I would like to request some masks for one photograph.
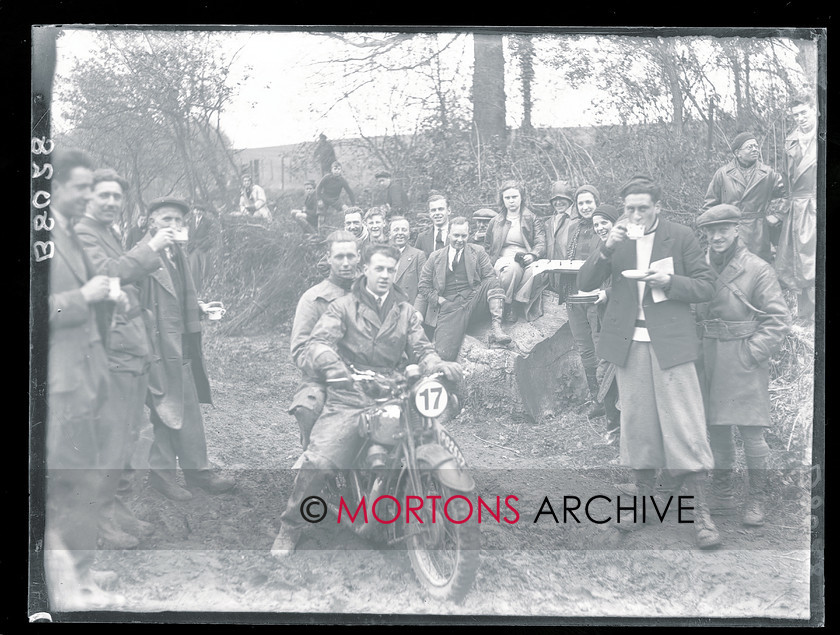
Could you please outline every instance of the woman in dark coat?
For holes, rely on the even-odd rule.
[[[484,245],[505,292],[505,316],[508,321],[517,321],[516,311],[521,310],[527,320],[531,321],[542,315],[541,294],[542,286],[530,284],[533,274],[532,266],[535,261],[545,257],[546,239],[543,221],[526,207],[524,188],[516,181],[505,181],[499,189],[501,213],[490,221],[484,241]]]

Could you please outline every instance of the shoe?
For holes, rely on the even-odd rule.
[[[684,480],[686,494],[694,497],[694,504],[693,521],[695,532],[695,539],[697,546],[701,549],[708,549],[715,548],[721,545],[722,541],[718,531],[711,517],[706,497],[706,474],[694,472],[687,475]]]
[[[755,459],[748,457],[747,461],[749,489],[744,508],[743,524],[746,526],[757,527],[764,525],[766,513],[765,508],[765,492],[767,484],[767,469],[766,458]]]
[[[138,537],[149,537],[155,533],[155,526],[151,523],[135,518],[131,519],[124,519],[120,521],[120,526],[126,531]]]
[[[293,553],[300,536],[300,529],[291,529],[281,524],[281,528],[272,545],[270,552],[271,556],[278,559],[286,558]]]
[[[139,544],[139,539],[135,536],[122,530],[118,527],[109,519],[107,520],[102,520],[99,525],[99,537],[98,544],[101,549],[135,549]]]
[[[236,482],[233,478],[224,476],[217,473],[211,469],[203,470],[184,470],[185,480],[188,486],[192,488],[199,487],[212,494],[224,493],[232,489],[236,486]]]
[[[91,569],[90,572],[92,580],[95,584],[103,589],[112,589],[118,580],[118,575],[116,572],[109,570],[95,570]]]
[[[735,498],[731,470],[715,469],[713,472],[711,492],[708,497],[708,504],[711,515],[730,515],[736,513],[737,509],[737,502]]]
[[[636,507],[635,513],[629,510],[624,510],[619,513],[618,523],[615,525],[617,529],[623,532],[629,532],[637,530],[643,527],[647,522],[647,514],[642,518],[643,503],[640,499],[646,496],[651,497],[653,494],[656,471],[651,469],[638,470],[634,469],[635,491],[633,495],[639,498],[634,503]]]
[[[158,472],[150,471],[149,480],[149,485],[171,500],[180,501],[185,501],[193,499],[192,493],[185,489],[175,482],[174,475],[165,477]]]

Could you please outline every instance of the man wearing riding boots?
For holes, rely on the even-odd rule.
[[[769,360],[780,348],[788,330],[791,318],[776,275],[771,265],[748,250],[740,238],[741,212],[733,205],[720,204],[709,209],[698,217],[696,226],[704,232],[709,245],[707,260],[717,275],[714,299],[696,306],[696,314],[703,345],[703,373],[705,381],[705,407],[715,465],[710,502],[711,513],[732,514],[737,509],[732,478],[735,459],[733,427],[737,426],[743,443],[749,481],[748,495],[744,506],[743,523],[748,526],[762,526],[765,519],[765,493],[769,448],[764,438],[764,429],[770,426]]]
[[[736,206],[741,212],[740,227],[738,231],[739,240],[748,250],[769,262],[771,261],[770,223],[767,219],[775,220],[775,216],[771,214],[771,201],[777,200],[779,204],[784,205],[787,192],[782,176],[760,161],[760,147],[757,141],[757,135],[749,132],[742,132],[733,139],[731,147],[734,156],[732,161],[718,169],[708,187],[702,212],[720,204],[730,204]]]
[[[707,435],[701,388],[695,365],[699,347],[691,304],[710,301],[714,296],[714,274],[707,263],[692,229],[660,218],[661,188],[647,176],[634,176],[621,190],[626,218],[617,222],[598,251],[593,252],[578,272],[578,288],[592,292],[612,275],[611,292],[597,346],[597,356],[615,364],[622,405],[620,451],[621,463],[632,468],[639,496],[652,496],[656,470],[666,468],[675,479],[675,495],[682,485],[694,500],[694,527],[699,548],[717,547],[721,541],[710,515],[705,496],[705,473],[714,466]],[[623,512],[616,527],[624,531],[639,528],[642,520]]]
[[[563,276],[565,285],[563,295],[566,299],[566,306],[569,325],[575,345],[582,362],[593,406],[587,414],[591,417],[598,417],[605,414],[605,408],[597,399],[599,384],[597,377],[598,359],[595,353],[595,341],[599,326],[598,311],[594,303],[582,303],[570,301],[568,297],[578,292],[576,277],[568,274]],[[590,253],[597,252],[601,244],[601,238],[594,232],[593,215],[600,202],[599,191],[593,185],[582,185],[575,193],[575,203],[579,216],[578,221],[570,231],[565,253],[565,257],[571,260],[586,260]]]
[[[489,257],[484,248],[467,242],[469,235],[469,221],[464,217],[457,217],[451,220],[448,230],[448,246],[431,253],[422,270],[418,294],[415,306],[419,312],[425,305],[425,322],[435,327],[434,340],[435,349],[444,360],[456,360],[469,322],[483,312],[489,311],[492,329],[489,338],[489,343],[508,344],[512,339],[500,329],[505,299],[504,292]]]
[[[347,294],[356,276],[359,259],[359,252],[354,235],[345,231],[336,231],[327,236],[327,249],[326,262],[329,268],[329,277],[307,290],[301,297],[297,306],[290,338],[291,357],[297,366],[303,371],[302,362],[304,349],[308,343],[313,328],[331,302]],[[319,377],[305,373],[298,389],[293,398],[289,413],[294,415],[300,428],[302,449],[307,449],[311,430],[323,408],[326,396],[326,387]]]
[[[419,364],[423,372],[442,371],[449,381],[458,382],[462,375],[458,363],[442,361],[426,337],[418,314],[393,282],[399,255],[393,247],[386,245],[370,245],[365,254],[364,274],[354,282],[350,293],[333,301],[315,326],[299,363],[310,375],[322,377],[328,384],[326,404],[320,417],[312,428],[309,445],[296,464],[298,471],[287,507],[281,516],[281,527],[270,553],[279,558],[291,555],[305,523],[298,508],[305,497],[320,490],[327,472],[336,469],[350,469],[364,441],[358,431],[359,415],[375,402],[353,386],[348,362],[357,370],[371,370],[381,373],[391,373],[403,365],[405,357],[411,363]]]

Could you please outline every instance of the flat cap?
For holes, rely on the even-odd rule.
[[[473,212],[472,217],[474,219],[491,219],[497,216],[497,212],[491,209],[487,208],[482,208]]]
[[[698,228],[721,223],[738,223],[742,215],[740,211],[736,206],[728,204],[720,204],[712,207],[703,213],[697,218],[696,225]]]
[[[556,198],[566,198],[570,203],[574,203],[574,189],[571,185],[564,181],[557,181],[552,184],[550,195],[550,201],[552,201]]]
[[[189,213],[190,209],[188,204],[184,200],[173,197],[160,197],[150,202],[148,206],[148,210],[150,214],[161,207],[168,206],[179,208],[185,215]]]
[[[391,174],[387,171],[380,171],[375,174],[375,178],[377,179],[382,178],[391,178]]]

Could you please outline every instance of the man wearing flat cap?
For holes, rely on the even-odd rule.
[[[475,229],[470,236],[469,242],[476,244],[483,245],[488,227],[490,222],[497,214],[494,210],[487,208],[482,208],[473,212],[472,217]]]
[[[580,220],[580,216],[575,205],[575,190],[566,181],[558,181],[552,184],[550,196],[550,203],[554,214],[545,221],[546,239],[546,258],[550,260],[559,259],[567,259],[567,246],[570,234],[575,230]],[[548,287],[558,295],[560,304],[565,300],[565,285],[559,272],[541,274],[548,279]]]
[[[177,465],[181,466],[188,488],[200,487],[211,493],[228,491],[236,485],[233,479],[216,473],[208,460],[204,424],[199,403],[211,403],[210,388],[206,373],[202,349],[200,320],[208,307],[198,299],[186,256],[180,245],[175,244],[160,251],[162,266],[141,282],[141,301],[144,308],[153,351],[149,379],[148,400],[154,432],[154,441],[149,455],[150,485],[172,500],[184,501],[193,498],[191,491],[182,487],[176,480]],[[140,243],[149,242],[158,232],[168,228],[179,230],[184,227],[189,208],[184,201],[169,197],[157,199],[149,204],[149,232]]]
[[[705,409],[715,465],[710,502],[711,513],[728,514],[737,511],[733,481],[735,457],[733,428],[737,426],[743,444],[748,473],[748,493],[744,504],[742,522],[748,526],[762,526],[765,519],[765,494],[769,449],[764,437],[764,429],[770,426],[769,358],[780,349],[791,320],[775,271],[767,262],[749,252],[739,237],[741,213],[734,205],[721,204],[712,207],[698,217],[697,226],[706,236],[709,246],[707,261],[717,275],[713,300],[696,305],[696,315],[702,336]]]
[[[378,187],[373,198],[373,206],[380,206],[389,205],[391,214],[394,215],[403,215],[409,211],[409,203],[408,198],[400,183],[392,180],[391,174],[387,171],[381,171],[376,173],[375,177],[378,183]]]
[[[718,169],[709,184],[701,212],[720,204],[732,204],[741,211],[739,238],[748,250],[769,262],[772,260],[770,227],[781,222],[771,211],[783,207],[787,192],[782,175],[761,162],[757,135],[749,132],[742,132],[733,139],[730,146],[734,156],[730,162]],[[771,207],[772,201],[778,202]]]
[[[706,474],[714,465],[707,437],[702,392],[695,364],[699,354],[699,343],[691,305],[712,300],[714,293],[714,274],[705,259],[693,229],[660,217],[662,190],[649,176],[638,175],[631,178],[621,189],[625,216],[615,223],[599,249],[594,250],[578,272],[578,287],[583,291],[595,291],[611,277],[611,290],[596,348],[597,356],[615,365],[621,404],[620,461],[632,469],[639,496],[651,496],[654,490],[656,469],[666,468],[675,481],[675,495],[684,486],[686,495],[693,496],[695,539],[700,548],[717,547],[721,541],[706,504]],[[616,527],[625,531],[639,528],[642,524],[622,512]]]

